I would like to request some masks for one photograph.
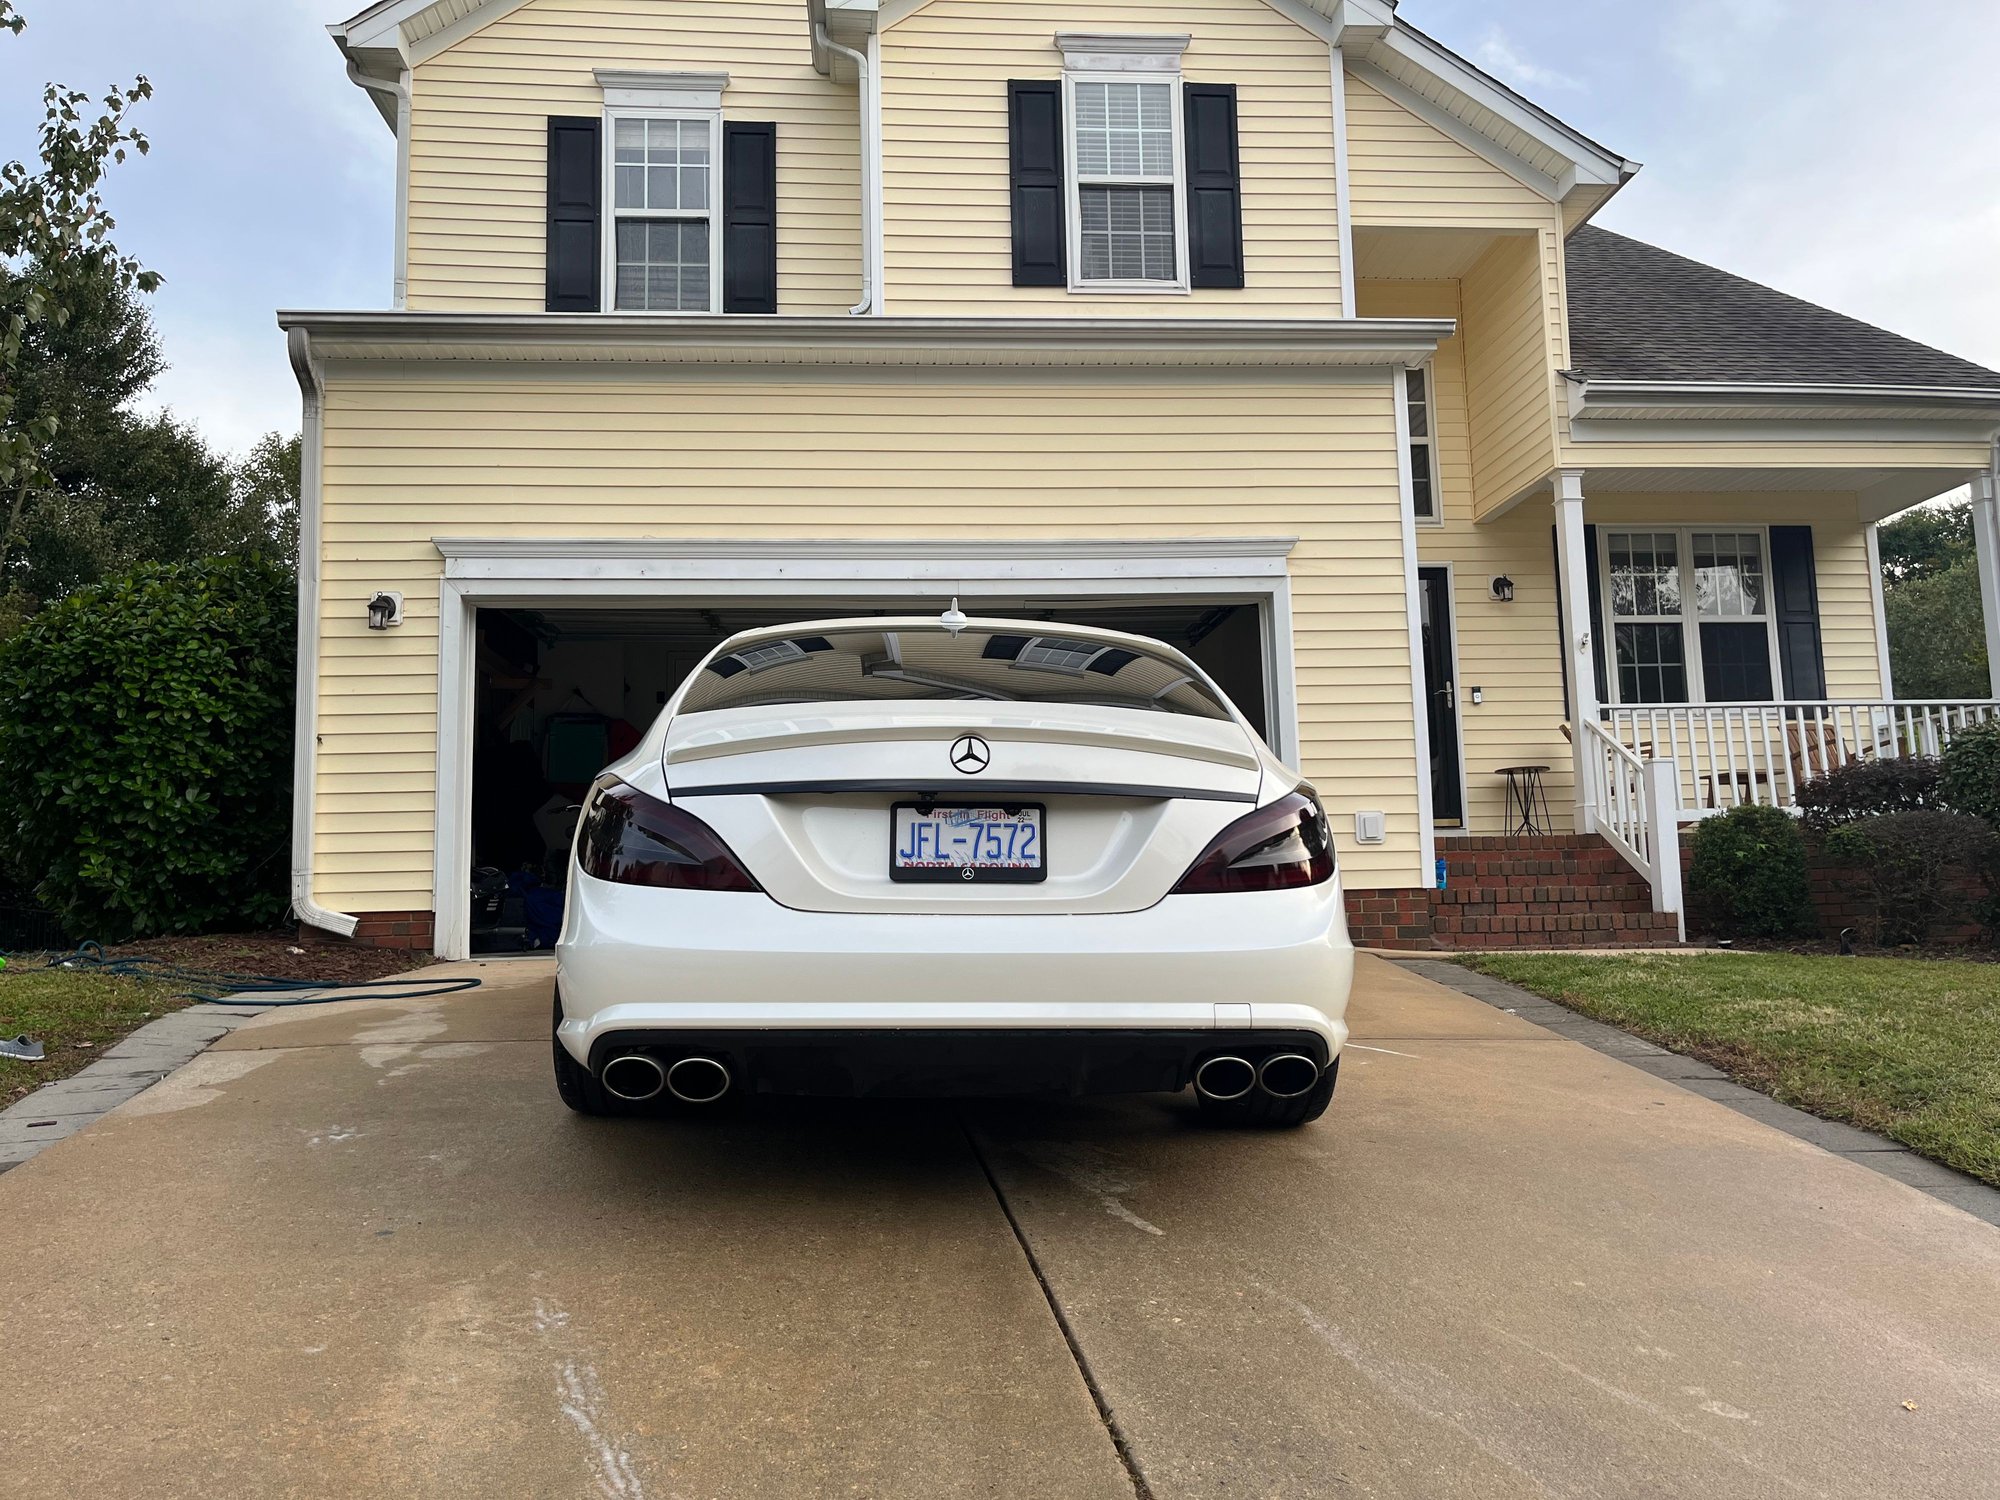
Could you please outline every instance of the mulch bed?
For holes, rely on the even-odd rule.
[[[299,943],[294,932],[273,932],[152,938],[106,948],[108,957],[142,957],[206,974],[233,974],[343,984],[382,979],[420,968],[434,961],[428,955],[342,943]]]

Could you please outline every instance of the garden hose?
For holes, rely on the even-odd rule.
[[[101,943],[85,940],[73,952],[47,954],[50,967],[199,987],[182,992],[180,997],[211,1004],[265,1007],[297,1006],[371,999],[424,999],[460,993],[479,987],[483,982],[477,977],[426,979],[422,975],[342,984],[271,976],[209,973],[141,955],[107,956]],[[269,994],[297,994],[303,998],[267,999]],[[251,993],[258,998],[233,998]]]

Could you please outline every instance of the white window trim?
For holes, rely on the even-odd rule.
[[[1128,56],[1151,63],[1165,60],[1172,68],[1146,68],[1140,78],[1133,77],[1137,69],[1121,66],[1074,70],[1068,66],[1068,51],[1063,79],[1063,107],[1066,240],[1069,292],[1093,295],[1150,295],[1183,296],[1190,292],[1183,101],[1178,51],[1171,53],[1133,53]],[[1085,280],[1082,275],[1080,192],[1083,186],[1077,164],[1075,86],[1079,83],[1129,83],[1137,81],[1165,84],[1169,89],[1169,112],[1172,135],[1171,156],[1176,275],[1173,281],[1125,280]],[[1137,178],[1093,179],[1092,185],[1138,182]],[[1095,63],[1116,59],[1089,54]],[[1108,38],[1092,37],[1099,43]]]
[[[1602,604],[1600,627],[1605,650],[1606,686],[1609,706],[1652,707],[1683,706],[1642,702],[1626,704],[1622,697],[1615,628],[1618,623],[1612,597],[1610,538],[1616,534],[1676,534],[1680,562],[1682,613],[1677,617],[1662,615],[1626,620],[1622,623],[1678,623],[1682,629],[1688,688],[1685,706],[1734,706],[1739,704],[1784,702],[1769,524],[1726,521],[1687,523],[1634,521],[1622,523],[1598,522],[1597,566]],[[1717,623],[1755,623],[1750,616],[1700,616],[1695,609],[1692,535],[1699,533],[1757,534],[1762,549],[1765,585],[1764,613],[1773,697],[1762,700],[1728,700],[1712,705],[1708,699],[1702,666],[1699,627],[1704,619]]]
[[[1431,515],[1414,513],[1414,475],[1412,479],[1411,505],[1415,521],[1418,526],[1441,527],[1444,523],[1444,497],[1442,488],[1438,426],[1439,420],[1433,365],[1428,361],[1419,367],[1425,392],[1424,401],[1427,423],[1427,435],[1421,439],[1410,437],[1408,441],[1413,446],[1420,441],[1428,448]]]
[[[604,94],[601,200],[605,217],[600,254],[601,305],[608,312],[617,312],[617,228],[620,216],[616,200],[616,124],[622,119],[696,120],[708,123],[710,143],[708,206],[705,213],[628,213],[625,217],[706,222],[709,233],[709,302],[706,308],[623,310],[647,316],[699,316],[720,313],[723,283],[723,238],[720,231],[723,155],[721,95],[728,85],[727,73],[655,72],[597,69],[594,75]]]

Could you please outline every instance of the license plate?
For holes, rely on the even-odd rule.
[[[904,803],[892,808],[891,880],[906,882],[1038,882],[1045,879],[1043,806],[1019,804],[991,805]]]

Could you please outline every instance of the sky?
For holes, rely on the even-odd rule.
[[[1878,0],[1402,0],[1402,17],[1645,169],[1599,216],[1599,223],[2000,368],[2000,111],[1993,109],[1991,60],[2000,53],[2000,5],[1990,0],[1928,0],[1922,7],[1882,6]],[[96,91],[144,72],[157,90],[135,118],[152,138],[152,155],[117,169],[107,191],[121,246],[167,278],[153,306],[169,365],[151,399],[197,425],[218,448],[239,452],[267,431],[296,431],[300,398],[273,317],[276,308],[385,308],[390,296],[394,140],[366,95],[349,84],[324,25],[342,17],[323,0],[20,0],[28,31],[0,38],[0,161],[32,154],[42,86],[51,80]]]

